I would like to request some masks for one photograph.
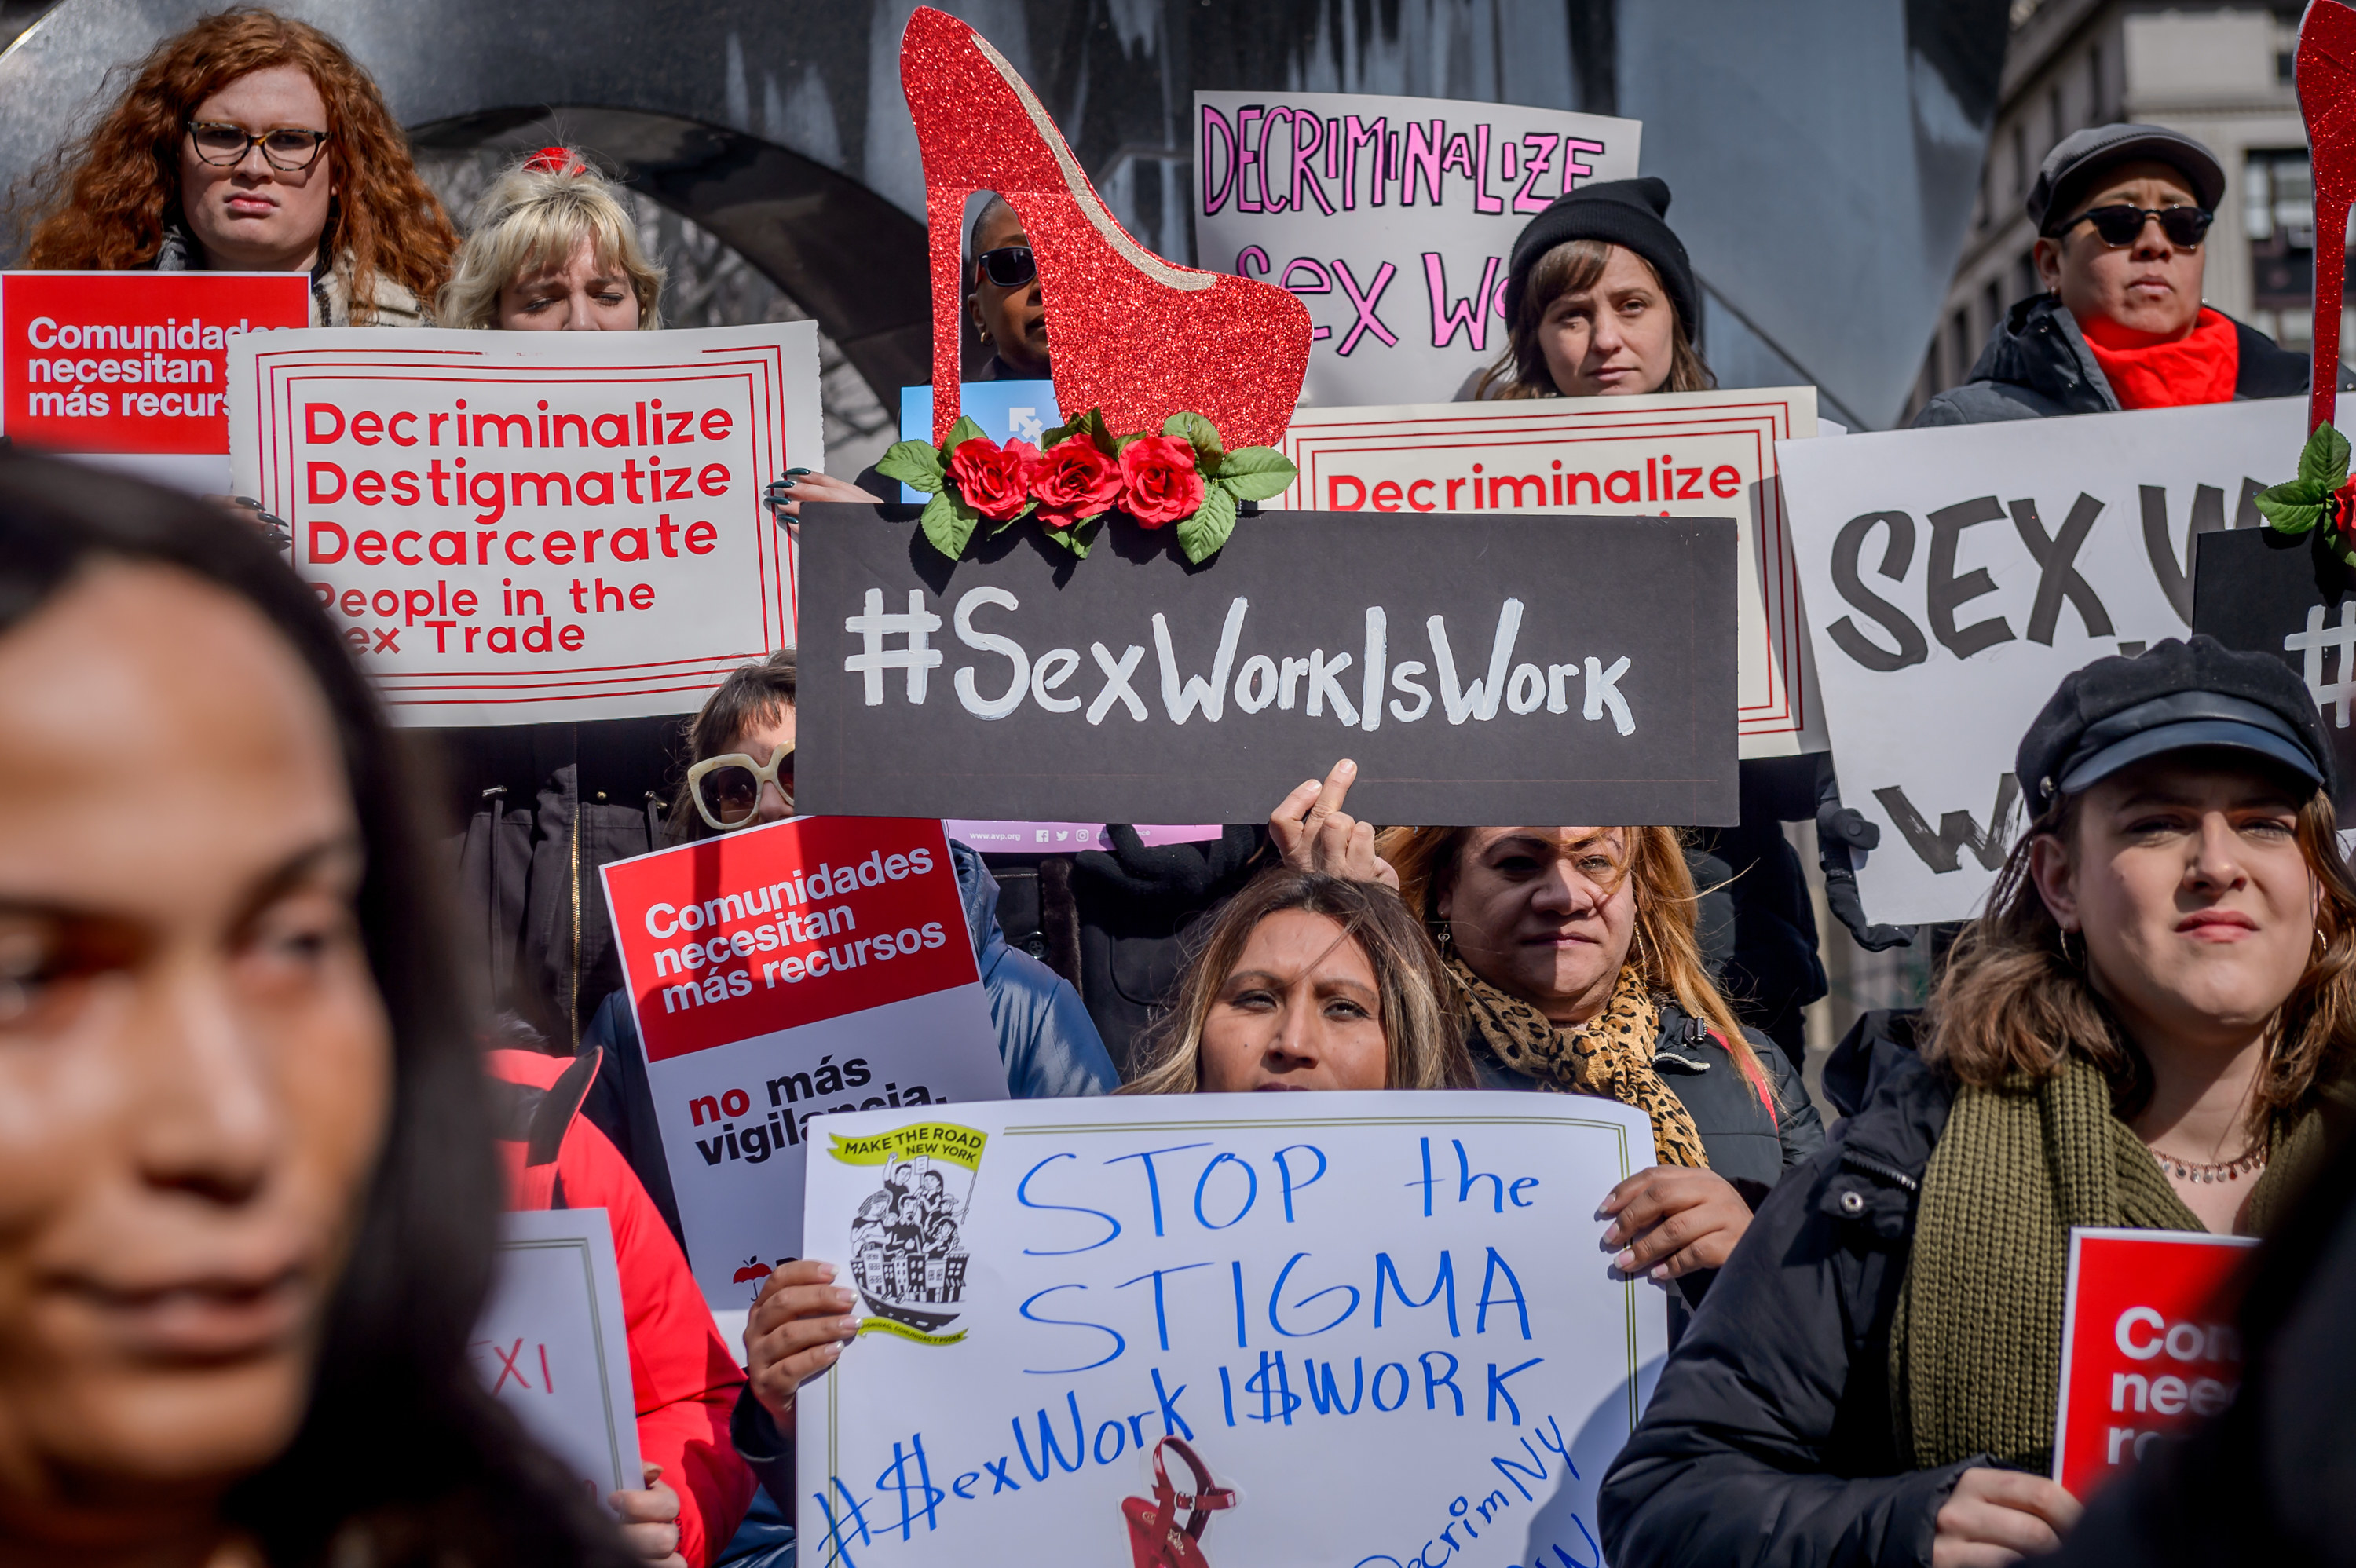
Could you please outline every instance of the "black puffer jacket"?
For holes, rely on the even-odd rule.
[[[1912,422],[1913,429],[2119,411],[2121,406],[2072,315],[2052,293],[2040,293],[2016,303],[1997,324],[1965,382],[1932,398]],[[2304,394],[2308,389],[2309,357],[2283,348],[2253,327],[2234,321],[2239,344],[2235,400]],[[2356,378],[2343,365],[2339,384],[2343,389],[2356,385]]]
[[[1889,1399],[1889,1327],[1911,1252],[1917,1191],[1951,1107],[1953,1091],[1902,1043],[1910,1019],[1900,1019],[1899,1039],[1872,1037],[1890,1017],[1871,1014],[1841,1051],[1848,1085],[1872,1093],[1807,1165],[1793,1171],[1767,1200],[1666,1364],[1643,1421],[1606,1476],[1598,1503],[1606,1556],[1618,1568],[1708,1563],[1714,1568],[1886,1568],[1930,1563],[1937,1514],[1964,1468],[1995,1463],[1983,1456],[1935,1469],[1917,1471],[1897,1447]],[[1839,1096],[1828,1069],[1827,1097]]]

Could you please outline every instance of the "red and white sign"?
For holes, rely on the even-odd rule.
[[[804,816],[608,864],[602,873],[692,1268],[714,1312],[748,1307],[768,1270],[800,1250],[805,1145],[810,1119],[824,1113],[1006,1098],[1004,1072],[943,827],[930,819]]]
[[[733,667],[796,642],[793,543],[761,505],[763,487],[792,465],[822,465],[816,327],[808,322],[655,334],[327,331],[240,346],[230,366],[230,447],[238,486],[294,528],[293,564],[327,606],[400,724],[482,726],[691,712]]]
[[[1743,758],[1791,755],[1826,749],[1773,443],[1817,434],[1815,389],[1803,387],[1639,396],[1298,410],[1280,448],[1301,470],[1295,484],[1269,505],[1290,509],[1387,512],[1480,512],[1731,517],[1737,520],[1739,558],[1749,565],[1738,577],[1740,744]]]
[[[2179,1433],[2228,1407],[2243,1376],[2241,1342],[2233,1317],[2239,1299],[2236,1276],[2254,1242],[2247,1238],[2143,1230],[2078,1228],[2072,1232],[2052,1477],[2081,1499],[2136,1463],[2153,1436]]]
[[[251,332],[309,325],[309,279],[303,273],[102,272],[10,272],[0,274],[0,433],[28,449],[126,458],[130,466],[219,492],[229,485],[228,357],[230,346]]]

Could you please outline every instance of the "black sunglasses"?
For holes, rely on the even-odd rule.
[[[1033,250],[1027,246],[1007,246],[982,252],[976,257],[976,264],[980,274],[996,286],[1006,289],[1020,288],[1029,284],[1036,275],[1036,264]]]
[[[2092,223],[2104,245],[2118,249],[2132,244],[2139,236],[2147,219],[2158,219],[2168,240],[2174,245],[2187,249],[2200,245],[2216,216],[2209,209],[2190,206],[2147,209],[2124,203],[2091,208],[2054,230],[2056,234],[2066,233],[2082,221]]]

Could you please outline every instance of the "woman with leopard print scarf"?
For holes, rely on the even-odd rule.
[[[1355,768],[1345,760],[1326,780],[1304,783],[1270,816],[1271,840],[1288,864],[1392,885],[1438,944],[1467,1021],[1467,1043],[1480,1086],[1598,1094],[1644,1109],[1653,1121],[1658,1162],[1603,1195],[1601,1211],[1614,1221],[1604,1235],[1620,1270],[1678,1285],[1685,1299],[1695,1304],[1783,1170],[1810,1157],[1825,1140],[1821,1121],[1794,1065],[1764,1036],[1742,1029],[1703,968],[1696,936],[1697,893],[1676,828],[1654,827],[1393,827],[1381,835],[1341,809]]]

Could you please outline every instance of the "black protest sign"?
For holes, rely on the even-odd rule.
[[[2301,675],[2319,709],[2335,752],[2341,795],[2336,803],[2344,816],[2356,795],[2356,730],[2350,729],[2350,705],[2356,700],[2356,572],[2316,549],[2311,536],[2286,536],[2269,528],[2201,534],[2197,542],[2192,627],[2232,648],[2271,653]]]
[[[1121,529],[1078,560],[1019,528],[986,542],[977,559],[947,561],[911,526],[868,507],[811,505],[803,509],[797,805],[829,814],[1134,822],[1259,820],[1292,788],[1347,755],[1361,770],[1346,808],[1367,820],[1419,824],[1727,824],[1737,816],[1736,535],[1732,519],[1591,518],[1489,514],[1381,517],[1285,511],[1245,519],[1212,561],[1190,569],[1168,536]]]

